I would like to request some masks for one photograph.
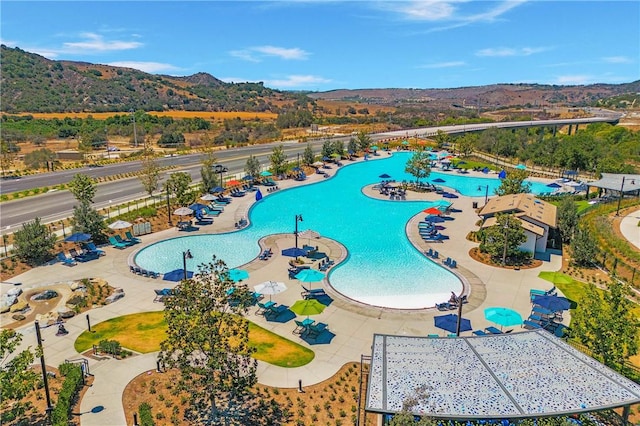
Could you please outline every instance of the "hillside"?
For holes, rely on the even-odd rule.
[[[0,100],[3,112],[9,113],[30,112],[98,112],[139,110],[152,111],[174,110],[197,111],[231,111],[278,112],[283,105],[292,104],[296,97],[292,94],[268,89],[260,83],[225,83],[206,73],[183,77],[149,74],[133,69],[79,62],[49,60],[39,55],[1,45],[0,63],[2,63],[1,94]]]

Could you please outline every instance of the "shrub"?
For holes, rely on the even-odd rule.
[[[151,410],[151,406],[147,403],[143,403],[139,406],[140,426],[154,426],[155,424]]]
[[[51,415],[51,421],[54,426],[68,426],[71,412],[71,408],[83,381],[82,372],[81,367],[75,364],[66,363],[59,366],[60,374],[66,377],[65,378],[58,396],[58,400]]]

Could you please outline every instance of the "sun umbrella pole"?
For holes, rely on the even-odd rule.
[[[458,296],[456,301],[458,305],[458,316],[457,321],[456,336],[459,337],[460,335],[461,326],[462,310],[462,293]]]

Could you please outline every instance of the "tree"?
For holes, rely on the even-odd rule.
[[[30,393],[35,390],[39,382],[40,378],[36,371],[30,368],[34,361],[35,356],[30,347],[18,353],[14,353],[20,344],[22,339],[22,335],[11,329],[1,329],[0,334],[0,388],[3,390],[0,393],[0,408],[2,415],[0,422],[4,423],[8,423],[25,413],[27,406],[20,401]]]
[[[573,263],[579,266],[591,266],[594,262],[599,252],[597,243],[587,228],[583,226],[577,226],[570,244]]]
[[[154,158],[150,154],[147,149],[148,154],[144,158],[142,162],[141,174],[140,174],[139,178],[145,190],[149,196],[152,196],[154,191],[158,190],[159,184],[159,179],[160,169],[157,163]]]
[[[450,140],[451,139],[449,134],[441,130],[438,130],[436,135],[435,138],[434,138],[437,144],[438,149],[441,149],[447,146]]]
[[[80,203],[85,203],[89,204],[92,203],[95,196],[96,190],[96,185],[93,179],[87,175],[78,173],[71,180],[68,185],[69,190]]]
[[[270,156],[271,167],[275,175],[280,175],[286,171],[286,155],[284,151],[283,145],[279,145],[274,147],[271,155]]]
[[[217,186],[222,186],[222,182],[218,183],[219,174],[213,169],[218,160],[212,152],[209,152],[204,156],[200,170],[201,178],[202,179],[201,186],[201,192],[206,193]]]
[[[56,156],[54,152],[46,148],[42,148],[33,151],[24,155],[24,165],[30,168],[37,169],[47,166],[48,162],[56,160]]]
[[[90,234],[93,241],[99,244],[106,242],[107,239],[104,233],[107,227],[101,214],[87,203],[82,202],[79,204],[74,206],[73,211],[73,218],[71,219],[72,229],[73,233],[85,233]]]
[[[315,158],[311,144],[308,143],[303,152],[302,158],[302,162],[303,164],[308,166],[310,165],[314,162]]]
[[[602,292],[597,289],[594,284],[589,284],[572,317],[570,335],[593,352],[595,358],[606,365],[619,372],[624,373],[624,365],[628,358],[638,353],[638,336],[640,328],[640,321],[632,310],[633,303],[629,299],[631,292],[629,286],[617,280],[612,280],[608,285],[608,291]]]
[[[185,143],[185,138],[183,134],[179,132],[168,132],[163,133],[157,142],[159,147],[174,147],[183,146]]]
[[[528,177],[528,173],[524,170],[514,170],[507,173],[506,177],[502,180],[500,186],[494,191],[499,196],[511,194],[525,193],[529,193],[531,189],[531,184],[523,182]]]
[[[469,133],[465,133],[463,136],[457,139],[456,144],[457,149],[461,155],[461,156],[465,157],[471,155],[475,148],[477,142],[478,136],[474,134]]]
[[[355,138],[351,137],[349,140],[348,144],[347,149],[350,154],[356,154],[358,150],[358,146],[357,142]]]
[[[564,197],[558,206],[557,215],[557,219],[558,229],[564,243],[570,242],[575,232],[579,219],[577,206],[572,197]]]
[[[344,142],[341,140],[337,140],[333,142],[332,147],[333,153],[340,155],[341,157],[344,155],[345,151]]]
[[[362,131],[357,134],[357,144],[361,151],[366,151],[369,147],[371,144],[372,140],[370,136],[368,135],[363,131]]]
[[[410,174],[417,178],[416,180],[419,184],[420,179],[426,178],[430,175],[431,171],[431,161],[428,152],[422,151],[414,153],[412,157],[408,160],[405,167],[405,171]]]
[[[246,174],[255,178],[259,177],[260,169],[260,163],[259,159],[252,155],[250,155],[247,159],[244,170]]]
[[[14,249],[18,258],[32,266],[37,266],[51,259],[52,255],[51,251],[55,248],[56,237],[46,225],[42,224],[40,218],[36,217],[32,222],[23,223],[22,228],[14,233]]]
[[[526,241],[526,236],[521,224],[520,220],[511,214],[497,214],[496,217],[497,224],[483,230],[483,241],[480,246],[481,251],[489,254],[495,262],[504,261],[506,263],[513,258],[518,258],[520,254],[519,246]]]
[[[168,188],[169,193],[174,195],[177,200],[179,205],[184,206],[191,204],[194,200],[194,196],[189,189],[189,186],[192,181],[191,176],[185,172],[175,172],[177,173],[172,173],[165,183],[164,188],[165,192]]]
[[[2,176],[5,176],[7,170],[11,168],[13,165],[17,156],[16,151],[12,149],[12,145],[18,146],[5,141],[3,139],[0,143],[0,168],[2,172]]]
[[[321,155],[322,159],[326,158],[330,158],[333,153],[333,146],[330,139],[326,138],[323,142],[323,144],[321,148]]]
[[[190,421],[201,424],[248,424],[242,420],[252,412],[252,399],[251,388],[257,381],[257,361],[250,356],[254,351],[248,343],[249,323],[244,317],[248,310],[250,296],[247,286],[241,283],[235,283],[228,278],[228,269],[222,260],[217,260],[214,255],[212,262],[199,266],[199,271],[193,279],[184,280],[174,289],[172,297],[165,301],[165,318],[168,326],[167,339],[161,345],[159,360],[167,366],[179,369],[181,374],[181,385],[188,389],[190,400],[186,413]],[[234,297],[239,303],[229,304],[228,292],[233,288]]]

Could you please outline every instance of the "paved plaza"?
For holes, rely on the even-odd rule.
[[[259,362],[258,379],[262,385],[296,388],[300,379],[305,386],[330,378],[345,362],[360,361],[361,355],[370,355],[373,333],[413,336],[444,333],[434,327],[433,317],[443,313],[434,308],[406,311],[371,307],[348,300],[324,283],[319,283],[334,300],[315,320],[329,324],[329,329],[335,336],[329,344],[310,345],[293,333],[294,321],[283,323],[268,321],[251,309],[248,318],[265,328],[311,348],[315,353],[315,359],[306,366],[289,369]],[[86,313],[94,324],[119,316],[139,312],[163,310],[163,304],[154,302],[155,290],[177,284],[130,273],[128,265],[136,250],[158,241],[184,235],[175,228],[140,236],[142,244],[123,250],[105,247],[106,255],[97,260],[70,267],[54,264],[35,268],[9,281],[19,282],[24,290],[91,277],[103,278],[112,286],[122,288],[127,295],[115,303],[94,309],[66,321],[67,336],[55,337],[55,327],[43,329],[44,347],[47,365],[56,366],[65,361],[82,357],[74,350],[74,341],[87,327]],[[553,271],[561,268],[561,256],[554,254],[540,267],[532,269],[510,270],[480,264],[469,257],[469,250],[477,245],[466,238],[469,231],[476,230],[478,218],[471,204],[480,199],[461,196],[455,202],[454,225],[447,228],[450,239],[430,246],[419,237],[416,224],[424,214],[412,218],[407,225],[408,237],[420,251],[433,247],[439,251],[441,259],[455,258],[459,266],[455,271],[467,285],[469,303],[464,305],[463,314],[477,330],[492,325],[484,318],[483,309],[492,306],[502,306],[517,310],[525,319],[530,312],[529,289],[549,289],[552,284],[537,277],[540,271]],[[123,417],[122,394],[127,383],[139,374],[156,368],[156,353],[134,356],[121,361],[89,359],[90,370],[96,379],[81,401],[81,425],[122,425],[132,421]],[[293,233],[267,236],[259,244],[271,248],[274,254],[268,261],[256,260],[238,267],[250,271],[249,287],[267,280],[283,281],[289,289],[273,297],[278,303],[290,306],[300,298],[301,286],[297,280],[288,278],[289,257],[280,256],[281,249],[293,246]],[[197,233],[216,233],[233,231],[237,222],[245,217],[255,198],[251,194],[241,198],[236,198],[212,224],[201,228]],[[348,255],[340,242],[321,237],[313,242],[338,263]],[[34,326],[31,322],[17,329],[25,335],[23,346],[36,346]],[[287,180],[277,182],[280,190],[296,185],[317,182],[325,178],[315,174],[303,182]],[[434,200],[442,198],[434,193],[416,193],[408,191],[407,200]],[[363,192],[370,197],[380,196],[368,186]],[[98,413],[90,412],[97,405],[105,409]],[[8,285],[3,283],[1,291],[6,292]],[[327,171],[332,174],[340,169],[333,168]]]

